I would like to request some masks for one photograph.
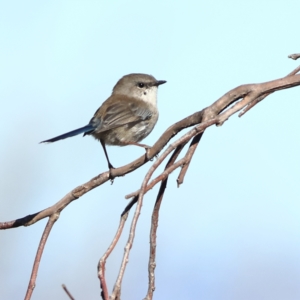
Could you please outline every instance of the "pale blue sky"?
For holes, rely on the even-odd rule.
[[[0,134],[2,146],[0,150],[0,196],[0,220],[5,221],[24,216],[52,205],[73,188],[106,170],[106,162],[100,144],[92,138],[79,136],[49,145],[39,145],[40,141],[87,124],[95,111],[110,94],[113,86],[121,76],[134,72],[148,73],[169,82],[160,87],[158,100],[160,116],[157,126],[144,142],[151,145],[169,125],[210,104],[230,89],[245,83],[261,82],[283,77],[300,64],[287,58],[289,54],[299,52],[299,1],[133,1],[3,1],[0,5]],[[235,116],[221,127],[207,129],[181,188],[176,187],[177,171],[171,176],[161,211],[158,234],[155,299],[254,300],[300,299],[300,271],[299,136],[299,87],[272,95],[240,119]],[[120,213],[126,204],[125,195],[139,188],[142,177],[151,165],[147,165],[123,178],[117,178],[112,186],[108,183],[92,191],[63,211],[50,236],[42,260],[33,299],[67,299],[60,285],[65,282],[76,299],[99,299],[99,284],[96,272],[97,261],[109,244],[117,226]],[[33,226],[0,232],[0,299],[23,299],[35,253],[46,220]],[[123,286],[122,299],[143,299],[147,288],[147,267],[149,252],[149,228],[151,213],[157,189],[153,189],[146,197]],[[115,167],[125,164],[143,154],[142,149],[110,147],[108,151]],[[111,288],[118,270],[127,236],[128,223],[122,239],[107,265],[108,284]]]

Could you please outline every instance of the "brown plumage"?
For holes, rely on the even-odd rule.
[[[117,83],[113,89],[112,94],[100,107],[93,116],[88,125],[48,140],[43,141],[40,143],[53,142],[83,133],[86,135],[91,135],[100,141],[103,147],[109,168],[113,168],[108,157],[105,145],[116,145],[120,146],[131,145],[136,145],[144,148],[148,146],[138,143],[151,133],[158,119],[158,111],[156,102],[157,98],[157,87],[167,81],[157,81],[153,76],[145,74],[130,74],[121,78]]]

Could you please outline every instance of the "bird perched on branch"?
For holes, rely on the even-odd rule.
[[[42,143],[49,143],[77,135],[83,133],[83,136],[87,135],[91,135],[100,141],[104,151],[108,164],[109,169],[113,168],[108,157],[105,145],[115,145],[119,146],[134,145],[142,147],[147,150],[148,146],[143,144],[138,143],[149,135],[153,129],[158,119],[157,98],[157,90],[159,85],[166,83],[166,80],[156,80],[153,76],[145,74],[128,74],[121,78],[114,87],[111,96],[105,101],[95,113],[88,125],[58,136],[41,142]]]

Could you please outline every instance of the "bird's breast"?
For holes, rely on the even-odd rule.
[[[130,124],[125,124],[116,128],[105,131],[98,133],[93,133],[93,136],[97,139],[101,139],[108,145],[115,145],[122,146],[127,143],[134,142],[140,142],[150,134],[154,127],[158,119],[158,112],[153,112],[150,118],[136,122],[128,123]]]

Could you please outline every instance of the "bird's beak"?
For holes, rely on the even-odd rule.
[[[167,82],[168,81],[162,80],[158,80],[152,85],[157,86],[158,86]]]

